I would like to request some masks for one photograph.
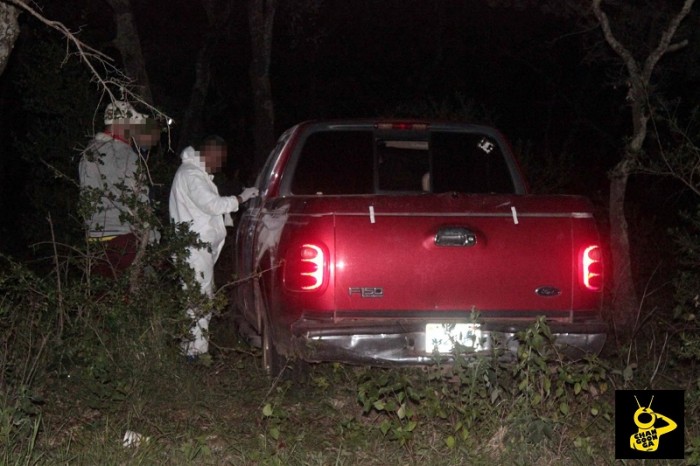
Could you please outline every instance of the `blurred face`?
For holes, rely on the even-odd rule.
[[[205,163],[206,172],[213,174],[219,172],[226,162],[227,154],[227,150],[225,146],[212,143],[205,143],[200,152],[201,156]]]
[[[116,120],[110,125],[106,126],[105,130],[116,136],[120,137],[128,141],[132,137],[134,132],[131,126],[127,123],[120,120]]]
[[[160,142],[160,130],[156,122],[150,120],[143,124],[133,125],[132,126],[131,134],[139,147],[148,148],[155,146]]]

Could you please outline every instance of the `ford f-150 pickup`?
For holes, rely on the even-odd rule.
[[[248,277],[233,293],[246,333],[257,335],[267,370],[279,371],[285,358],[300,358],[306,361],[335,361],[376,365],[431,363],[438,354],[449,355],[453,350],[488,351],[497,340],[511,346],[516,334],[544,315],[559,347],[572,354],[601,351],[607,328],[600,316],[604,283],[601,244],[590,201],[580,196],[530,194],[507,140],[496,130],[486,126],[425,121],[306,121],[284,132],[256,180],[260,195],[242,215],[236,233],[236,264],[239,277]]]

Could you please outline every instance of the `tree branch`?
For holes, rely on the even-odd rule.
[[[610,46],[620,57],[627,68],[629,76],[633,78],[641,75],[641,71],[637,62],[628,49],[621,43],[617,39],[612,31],[607,14],[601,9],[602,0],[593,0],[592,5],[594,14],[598,20],[603,31],[604,37]]]
[[[685,0],[683,5],[680,11],[672,20],[662,35],[658,45],[654,51],[652,51],[645,61],[643,74],[645,83],[647,83],[651,80],[651,75],[656,65],[662,56],[666,53],[678,49],[668,50],[671,46],[671,42],[680,24],[690,12],[695,0]]]
[[[39,11],[31,6],[24,0],[0,0],[16,6],[29,14],[48,27],[57,31],[75,48],[80,59],[88,68],[94,79],[107,95],[111,101],[122,100],[130,100],[138,102],[158,116],[164,119],[169,119],[169,117],[130,89],[131,85],[131,80],[112,64],[112,58],[79,40],[76,35],[60,22],[51,20],[42,15]],[[103,67],[107,73],[114,73],[117,78],[111,78],[104,76],[98,71],[97,66]],[[117,91],[122,95],[114,96]]]
[[[681,42],[669,45],[667,49],[667,53],[669,53],[674,52],[683,48],[687,46],[688,44],[688,40],[683,40]]]

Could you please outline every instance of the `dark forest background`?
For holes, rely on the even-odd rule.
[[[269,80],[274,107],[273,138],[295,123],[306,119],[384,116],[457,119],[494,124],[510,138],[530,179],[532,191],[585,194],[600,207],[599,219],[605,230],[607,219],[608,173],[619,161],[632,130],[628,92],[630,84],[625,68],[606,42],[586,2],[474,1],[375,1],[303,0],[276,2],[269,63]],[[78,152],[101,125],[101,92],[64,38],[28,14],[20,16],[21,32],[0,83],[1,205],[3,216],[0,249],[25,259],[33,254],[28,246],[49,237],[49,214],[60,239],[80,237],[81,227],[74,213]],[[161,198],[167,195],[169,178],[179,162],[178,151],[205,134],[217,133],[226,138],[232,148],[225,177],[249,184],[274,138],[255,143],[258,126],[251,68],[256,53],[252,46],[250,1],[130,1],[154,105],[177,122],[154,158]],[[671,178],[637,174],[631,178],[626,201],[638,286],[659,268],[673,267],[672,242],[667,230],[679,224],[678,212],[693,210],[696,197]],[[673,146],[681,135],[669,135],[669,118],[692,139],[700,77],[700,33],[696,26],[700,15],[695,8],[675,35],[688,43],[684,48],[663,56],[652,77],[655,122],[644,149],[652,158],[660,146]],[[116,38],[118,23],[114,1],[42,2],[42,15],[66,24],[81,40],[112,57],[117,67],[124,68]],[[641,61],[657,43],[662,30],[681,5],[679,1],[638,3],[612,2],[604,4],[616,34]],[[203,88],[198,73],[205,66],[208,78]],[[193,108],[196,91],[201,97],[199,114]]]
[[[697,316],[700,305],[700,9],[692,0],[68,0],[0,0],[0,443],[0,463],[100,463],[323,464],[434,464],[438,455],[445,464],[612,464],[613,394],[617,389],[684,389],[687,463],[700,464],[700,329]],[[182,311],[202,296],[182,290],[181,280],[189,271],[177,258],[195,239],[169,225],[166,201],[181,149],[213,133],[229,141],[229,161],[216,180],[225,195],[251,183],[277,136],[302,120],[354,117],[442,119],[492,124],[509,137],[534,193],[582,194],[592,199],[607,253],[604,316],[612,329],[601,357],[574,362],[563,360],[549,341],[547,324],[541,319],[517,338],[522,350],[511,363],[479,361],[474,365],[458,357],[452,373],[438,367],[422,372],[316,364],[303,388],[264,375],[259,351],[239,339],[225,295],[236,283],[230,243],[219,261],[216,281],[223,286],[209,305],[217,314],[212,329],[213,357],[200,366],[185,365],[177,348],[190,323]],[[90,274],[95,249],[86,239],[79,205],[78,164],[81,150],[101,127],[106,91],[86,65],[86,56],[103,79],[133,78],[132,94],[176,121],[148,157],[155,211],[164,238],[148,248],[143,260],[152,268],[131,267],[128,278],[103,280]],[[20,30],[4,70],[2,60],[8,5],[18,6]],[[111,440],[132,427],[154,437],[151,449],[130,450]],[[81,57],[71,37],[94,48]],[[58,32],[56,20],[70,31]]]

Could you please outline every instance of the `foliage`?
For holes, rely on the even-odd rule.
[[[364,415],[374,415],[373,428],[378,428],[382,435],[410,447],[416,435],[429,427],[439,429],[446,448],[464,451],[478,448],[478,438],[489,432],[506,431],[511,442],[517,441],[532,445],[555,440],[555,432],[564,428],[577,429],[580,420],[600,418],[610,426],[611,420],[611,407],[604,397],[608,389],[608,370],[594,358],[575,363],[565,360],[555,345],[551,332],[543,319],[539,319],[535,324],[517,335],[518,349],[514,360],[501,348],[496,348],[490,356],[477,356],[473,354],[456,352],[452,364],[444,367],[439,364],[422,373],[393,370],[378,373],[368,370],[358,381],[357,397]],[[502,444],[494,449],[502,450]]]
[[[364,413],[376,412],[385,416],[379,426],[382,435],[405,444],[410,440],[417,425],[414,407],[426,396],[415,389],[410,378],[399,371],[386,371],[378,377],[368,374],[360,378],[358,388],[358,401],[361,405]]]
[[[17,187],[25,194],[17,200],[26,203],[21,209],[21,229],[28,243],[44,240],[49,237],[47,215],[56,218],[68,218],[77,200],[77,149],[87,142],[87,136],[93,133],[97,103],[97,93],[94,87],[86,85],[90,80],[89,74],[76,58],[67,57],[64,45],[52,34],[34,30],[29,33],[34,36],[22,44],[24,53],[18,55],[18,69],[15,75],[14,87],[26,119],[32,125],[25,125],[25,132],[15,134],[12,150],[21,156],[23,185]],[[61,222],[55,226],[59,241],[79,239],[81,233],[74,222]]]
[[[179,356],[179,343],[188,332],[190,322],[182,310],[191,307],[216,310],[224,305],[221,299],[210,302],[200,294],[191,270],[184,261],[187,247],[196,243],[196,238],[184,225],[163,228],[161,242],[148,247],[143,263],[145,270],[140,275],[140,287],[130,289],[128,273],[111,280],[91,274],[91,266],[99,253],[90,242],[80,245],[53,244],[52,266],[37,265],[38,272],[5,256],[0,257],[0,338],[3,346],[0,361],[0,440],[6,447],[0,453],[0,462],[7,463],[18,455],[31,455],[40,430],[43,408],[48,398],[55,404],[57,395],[51,390],[58,380],[64,383],[84,408],[101,412],[120,411],[125,403],[138,397],[143,388],[140,381],[160,373],[168,373]],[[183,281],[190,285],[186,291],[182,289]]]
[[[679,334],[680,340],[680,345],[674,345],[674,349],[680,357],[700,361],[700,203],[694,215],[684,215],[688,228],[675,230],[674,234],[680,251],[680,267],[674,281],[675,287],[675,300],[674,317],[683,324]]]
[[[563,152],[558,154],[552,154],[536,152],[531,142],[519,141],[515,144],[514,149],[517,155],[530,187],[533,193],[544,194],[570,192],[571,187],[569,184],[574,177],[575,167],[573,155],[567,152]]]
[[[27,38],[20,45],[22,53],[17,54],[16,70],[12,73],[12,90],[20,107],[14,110],[11,150],[19,156],[12,163],[21,176],[14,183],[17,221],[20,227],[15,229],[12,236],[21,235],[24,244],[33,244],[51,237],[61,243],[74,244],[82,239],[83,229],[74,208],[79,199],[78,178],[78,161],[91,136],[103,128],[100,95],[98,84],[90,85],[92,75],[77,56],[68,54],[64,42],[52,32],[27,26]],[[149,154],[151,170],[147,175],[156,186],[162,186],[172,178],[173,167],[164,163],[165,145]],[[155,207],[160,220],[167,222],[167,217],[157,203]],[[161,201],[162,192],[156,192],[154,198]],[[61,219],[64,221],[51,223],[51,219]]]
[[[453,95],[437,99],[429,96],[422,98],[418,98],[408,101],[386,110],[383,116],[390,118],[404,118],[433,119],[447,121],[469,122],[487,124],[494,124],[497,119],[497,115],[480,105],[474,99],[468,99],[463,93],[457,93]]]
[[[673,110],[668,106],[663,106],[662,110],[654,115],[654,126],[659,144],[653,153],[647,154],[640,158],[638,168],[640,172],[657,176],[663,176],[676,182],[682,187],[687,206],[694,206],[694,213],[687,208],[680,212],[680,223],[678,227],[671,229],[669,233],[674,242],[677,267],[673,277],[674,298],[673,319],[678,326],[674,329],[668,329],[679,335],[679,344],[671,346],[673,351],[680,358],[695,361],[700,361],[700,327],[698,323],[698,313],[700,309],[700,202],[700,149],[698,142],[700,135],[700,109],[697,107],[689,108],[686,115],[679,107]]]

